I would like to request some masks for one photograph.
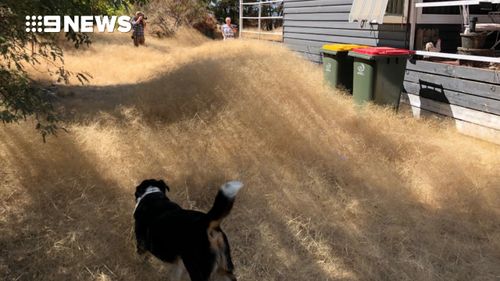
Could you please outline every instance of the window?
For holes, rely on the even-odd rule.
[[[404,24],[407,23],[408,15],[408,8],[409,0],[388,0],[387,6],[384,18],[384,23]]]
[[[387,15],[397,15],[401,16],[404,15],[405,2],[407,1],[403,0],[389,0],[387,5],[386,14]]]

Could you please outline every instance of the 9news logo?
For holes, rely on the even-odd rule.
[[[129,16],[68,16],[48,15],[44,16],[40,15],[35,15],[29,16],[29,15],[25,17],[26,21],[26,32],[51,33],[55,33],[63,31],[68,32],[71,30],[75,32],[96,32],[95,29],[99,32],[114,32],[116,28],[120,32],[129,32],[132,28]]]

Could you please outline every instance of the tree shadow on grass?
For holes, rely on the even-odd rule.
[[[4,131],[8,134],[8,140],[3,143],[7,150],[7,158],[20,186],[10,186],[16,195],[3,203],[19,209],[16,216],[8,217],[1,225],[6,230],[0,239],[0,246],[3,280],[87,280],[107,277],[122,280],[138,280],[148,276],[147,280],[161,280],[165,272],[144,264],[136,257],[132,231],[133,187],[120,186],[111,179],[103,178],[90,157],[81,152],[69,137],[65,136],[50,140],[45,146],[36,138],[30,139],[18,129],[5,127]]]
[[[351,155],[342,155],[336,147],[318,147],[311,144],[310,140],[297,133],[296,123],[285,120],[272,110],[272,103],[269,110],[260,109],[268,114],[261,119],[246,120],[248,132],[255,139],[272,140],[273,153],[260,163],[275,161],[274,170],[263,170],[259,177],[271,179],[269,185],[255,190],[256,194],[246,194],[246,202],[260,202],[258,219],[253,221],[253,225],[267,224],[271,235],[263,238],[277,238],[279,247],[271,247],[263,251],[273,258],[280,250],[287,258],[276,264],[275,273],[293,270],[294,276],[286,275],[286,280],[300,280],[304,278],[296,268],[308,268],[303,271],[315,275],[311,280],[433,280],[445,279],[464,280],[478,279],[493,280],[500,274],[496,265],[500,260],[500,245],[492,241],[500,229],[498,210],[488,203],[487,193],[478,192],[474,181],[465,170],[466,164],[450,159],[445,167],[438,167],[436,163],[428,163],[441,169],[429,171],[420,166],[414,168],[422,171],[434,189],[430,193],[439,204],[435,206],[428,204],[421,193],[401,171],[398,165],[410,155],[416,155],[417,150],[438,152],[437,157],[447,156],[430,142],[413,149],[411,139],[396,141],[377,124],[360,118],[333,123],[354,136],[372,157],[368,158],[353,159]],[[497,201],[500,196],[495,179],[491,178],[490,182],[482,185]],[[279,169],[289,169],[279,182]],[[249,168],[257,163],[245,163]],[[258,241],[269,246],[272,242]],[[269,132],[273,133],[274,139],[269,137]]]
[[[286,145],[283,151],[276,153],[276,158],[283,154],[292,155],[291,151],[297,151],[302,158],[296,159],[303,165],[297,167],[296,175],[304,174],[302,170],[314,171],[329,183],[331,190],[327,192],[315,190],[316,186],[303,186],[312,190],[295,191],[298,202],[296,210],[283,202],[273,218],[273,222],[280,237],[294,237],[295,241],[283,243],[292,246],[301,240],[281,230],[289,228],[294,217],[298,218],[298,230],[313,233],[311,243],[315,236],[330,248],[329,253],[338,265],[348,273],[338,279],[385,280],[430,280],[441,279],[468,280],[475,279],[494,280],[500,273],[495,265],[500,261],[498,243],[493,243],[492,236],[499,231],[500,220],[498,216],[498,210],[485,203],[488,198],[475,190],[475,183],[468,177],[464,168],[451,160],[446,168],[430,174],[432,181],[440,206],[435,208],[423,202],[418,190],[414,190],[409,181],[394,168],[403,155],[397,149],[400,145],[378,129],[376,125],[367,122],[358,124],[357,132],[364,132],[357,135],[366,144],[367,152],[386,156],[389,162],[370,159],[371,163],[356,163],[355,159],[341,160],[338,154],[321,152],[307,145],[308,141],[295,135]],[[299,257],[302,263],[318,262],[318,258],[313,251],[318,251],[317,247],[301,250],[310,254]],[[282,135],[293,135],[293,129],[281,124],[270,131],[289,130]],[[278,219],[279,214],[286,214],[288,209],[289,222]],[[496,190],[493,178],[489,185],[482,187]],[[351,122],[346,122],[344,130],[353,129]],[[450,182],[456,183],[452,190],[438,190],[450,187]],[[342,213],[342,216],[324,214],[320,212]],[[335,280],[331,273],[324,280]],[[319,204],[318,208],[310,207],[306,204]],[[337,208],[353,209],[347,213]],[[498,187],[493,195],[498,199]],[[274,208],[270,205],[264,208]]]
[[[57,104],[61,107],[67,122],[81,122],[90,119],[94,119],[102,117],[99,113],[105,113],[114,117],[118,120],[122,119],[120,109],[132,107],[138,111],[143,121],[149,124],[161,123],[168,124],[192,118],[198,115],[206,119],[211,119],[227,105],[226,92],[237,94],[236,90],[231,86],[235,77],[228,75],[221,75],[229,72],[226,65],[233,60],[229,58],[216,59],[212,58],[202,60],[196,60],[190,63],[183,64],[179,67],[165,73],[160,73],[156,78],[135,84],[104,86],[61,86],[59,90],[62,96]],[[241,58],[243,62],[252,58],[250,56]]]

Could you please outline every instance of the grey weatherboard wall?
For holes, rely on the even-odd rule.
[[[409,106],[415,116],[431,115],[436,114],[453,118],[457,129],[463,133],[482,138],[500,144],[500,71],[445,64],[428,61],[418,60],[408,62],[402,93],[401,103]],[[349,23],[348,18],[353,0],[284,0],[284,43],[291,49],[302,54],[308,59],[315,62],[321,62],[320,49],[323,44],[334,43],[363,44],[373,46],[388,46],[404,48],[408,48],[409,25],[397,24],[371,25],[360,26],[359,23]]]
[[[500,144],[500,71],[439,63],[421,60],[408,61],[402,93],[401,103],[409,105],[416,116],[431,114],[436,114],[453,118],[456,126],[460,132]]]
[[[359,44],[373,46],[388,46],[404,48],[408,46],[407,34],[407,26],[400,24],[372,25],[366,23],[363,27],[358,23],[349,23],[348,19],[353,0],[284,0],[284,42],[293,50],[302,54],[312,61],[320,62],[320,49],[322,45],[329,43],[340,43]]]

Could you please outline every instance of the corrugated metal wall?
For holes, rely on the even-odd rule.
[[[366,24],[362,27],[357,23],[349,23],[348,19],[353,0],[285,0],[284,5],[284,42],[292,49],[301,53],[312,61],[319,62],[320,58],[319,50],[323,44],[330,43],[350,43],[377,46],[407,47],[406,32],[407,27],[399,24],[372,25]]]

